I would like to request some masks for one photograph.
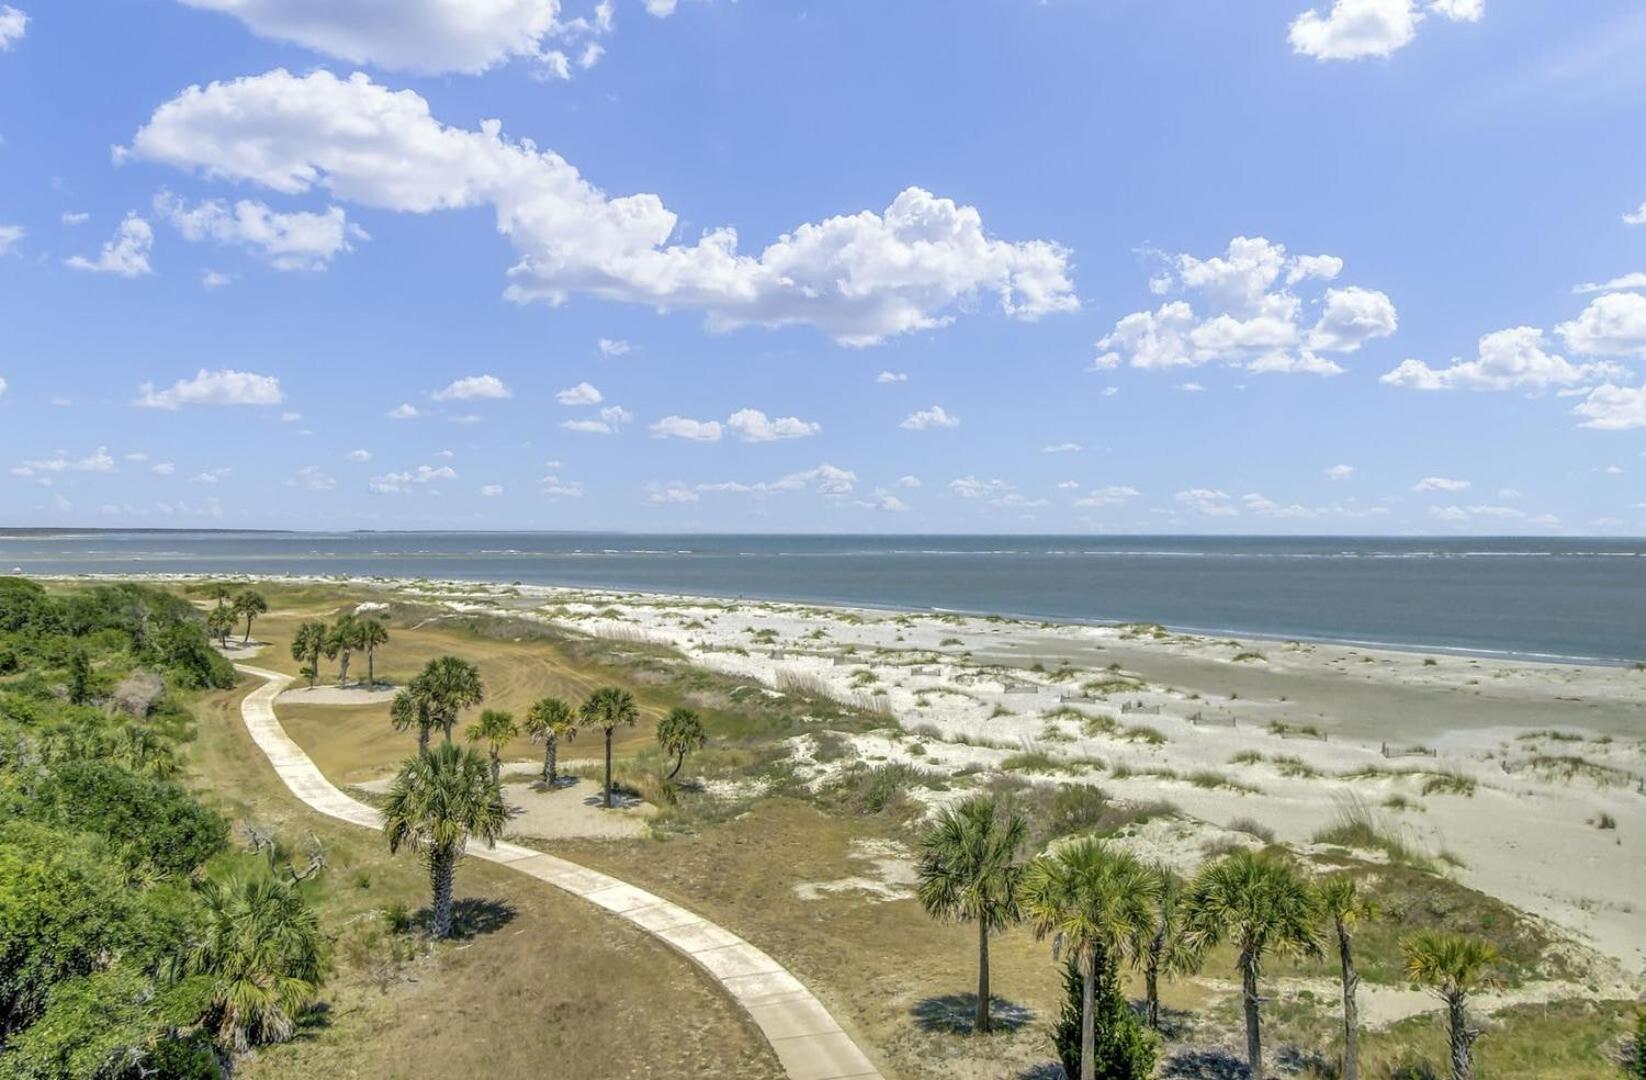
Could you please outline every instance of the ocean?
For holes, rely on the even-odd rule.
[[[377,576],[572,586],[1005,615],[1069,622],[1150,622],[1199,633],[1291,638],[1594,663],[1632,663],[1646,658],[1646,541],[1615,539],[1074,536],[645,535],[640,534],[407,532],[313,533],[147,532],[17,530],[0,532],[0,569],[33,574],[171,573]]]

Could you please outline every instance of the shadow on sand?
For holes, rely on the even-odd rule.
[[[960,993],[927,998],[917,1002],[911,1010],[917,1026],[923,1031],[950,1034],[972,1034],[977,1000],[977,993]],[[990,1017],[994,1031],[1015,1031],[1035,1019],[1035,1013],[1025,1006],[996,996],[990,996]]]

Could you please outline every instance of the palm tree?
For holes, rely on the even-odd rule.
[[[1320,956],[1321,950],[1316,928],[1319,916],[1319,898],[1291,864],[1275,856],[1239,850],[1204,866],[1193,882],[1187,900],[1185,944],[1197,954],[1228,939],[1237,949],[1237,968],[1241,977],[1250,1076],[1263,1077],[1259,982],[1263,957],[1270,949],[1299,955]]]
[[[471,742],[487,742],[492,779],[495,784],[500,780],[501,754],[503,748],[521,733],[512,712],[488,709],[483,711],[478,720],[470,725],[466,731],[466,738]]]
[[[222,608],[234,595],[231,586],[225,582],[216,582],[209,585],[208,595],[217,601],[217,607]]]
[[[1481,1031],[1468,1028],[1466,1006],[1471,993],[1496,981],[1491,969],[1498,959],[1497,950],[1487,941],[1464,935],[1441,933],[1423,933],[1402,942],[1407,974],[1412,980],[1429,986],[1445,1001],[1448,1013],[1452,1080],[1471,1080],[1473,1073],[1472,1046]]]
[[[1021,918],[1017,894],[1025,869],[1017,857],[1026,837],[1026,823],[1020,815],[1004,810],[995,798],[978,794],[943,812],[923,837],[918,867],[920,902],[930,915],[954,923],[977,923],[979,959],[975,1029],[980,1035],[990,1032],[989,935],[1016,924]]]
[[[231,608],[219,606],[210,611],[207,616],[206,621],[208,632],[219,641],[223,647],[227,648],[229,635],[237,625],[237,619]]]
[[[546,744],[542,778],[544,783],[552,787],[557,783],[557,753],[560,742],[572,742],[577,732],[577,719],[569,704],[562,699],[554,697],[544,697],[536,701],[530,708],[526,717],[526,729],[533,739],[540,739]]]
[[[452,892],[456,866],[470,837],[477,837],[494,847],[509,816],[497,783],[492,777],[485,761],[471,750],[448,743],[406,761],[396,777],[383,808],[383,828],[392,853],[405,846],[424,855],[429,870],[432,894],[432,934],[437,938],[450,937],[452,923]]]
[[[418,750],[420,755],[427,753],[430,736],[434,723],[429,702],[418,681],[414,679],[411,685],[396,692],[390,704],[390,718],[392,726],[399,732],[415,728],[418,733]]]
[[[335,658],[339,659],[339,688],[346,684],[352,651],[361,647],[360,621],[351,613],[344,613],[332,626],[326,642],[325,654],[328,659]]]
[[[326,643],[330,635],[329,629],[324,622],[311,621],[300,624],[294,636],[291,646],[291,657],[303,664],[302,673],[308,677],[310,689],[314,687],[318,677],[318,660],[326,648]]]
[[[268,612],[268,603],[262,594],[253,590],[244,590],[233,599],[232,609],[234,614],[245,620],[246,625],[243,644],[249,643],[254,618]]]
[[[675,764],[664,780],[672,781],[680,770],[688,752],[702,748],[708,740],[699,715],[693,710],[677,706],[659,724],[656,734],[659,745],[665,753],[675,756]]]
[[[1186,973],[1194,968],[1194,958],[1183,942],[1184,883],[1167,864],[1158,863],[1148,868],[1155,881],[1153,904],[1149,924],[1135,954],[1144,969],[1146,998],[1146,1022],[1151,1029],[1159,1031],[1159,979],[1162,973],[1171,976]]]
[[[1082,973],[1081,1080],[1094,1080],[1096,1066],[1094,1017],[1095,979],[1099,954],[1127,957],[1149,922],[1155,884],[1147,868],[1128,852],[1110,849],[1093,837],[1067,844],[1053,854],[1040,856],[1029,865],[1020,887],[1019,904],[1037,939],[1052,938],[1054,961],[1065,949],[1074,955]]]
[[[1346,874],[1337,874],[1324,879],[1319,888],[1321,902],[1325,913],[1332,923],[1337,939],[1341,970],[1344,1028],[1344,1049],[1341,1080],[1359,1080],[1357,988],[1360,978],[1353,965],[1352,946],[1353,932],[1361,919],[1374,917],[1375,912],[1371,901],[1361,894],[1353,877]]]
[[[421,684],[420,693],[428,700],[433,723],[443,731],[446,743],[450,742],[460,711],[480,704],[484,697],[484,688],[479,671],[473,664],[456,657],[444,656],[429,661],[415,681]]]
[[[376,687],[374,663],[375,650],[390,641],[387,628],[380,620],[369,617],[359,620],[359,647],[365,651],[368,664],[368,686]]]
[[[634,725],[638,719],[638,712],[632,694],[618,687],[605,687],[593,691],[579,711],[582,725],[601,728],[604,734],[605,750],[605,764],[603,806],[608,809],[612,807],[612,768],[611,764],[613,731],[619,724]]]
[[[200,887],[203,915],[199,936],[182,960],[184,974],[206,976],[212,989],[207,1021],[215,1028],[220,1042],[238,1054],[255,1044],[284,1041],[292,1036],[297,1018],[315,1001],[326,967],[326,940],[314,911],[289,884],[267,877],[225,882],[206,879]]]

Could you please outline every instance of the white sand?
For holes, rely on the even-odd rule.
[[[363,684],[356,684],[345,687],[321,684],[311,688],[304,684],[296,684],[278,696],[277,702],[284,704],[332,705],[366,705],[386,703],[392,700],[398,688],[379,684],[375,687],[368,687]]]

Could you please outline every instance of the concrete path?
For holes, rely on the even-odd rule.
[[[532,849],[501,842],[492,848],[471,844],[468,855],[505,866],[558,887],[612,912],[691,958],[747,1012],[771,1044],[790,1080],[880,1080],[881,1074],[809,990],[770,956],[728,931],[687,910],[623,881]],[[248,730],[291,792],[316,811],[365,828],[381,829],[378,811],[351,798],[330,783],[301,748],[286,734],[275,713],[274,700],[292,680],[289,676],[245,665],[235,665],[239,671],[266,681],[243,699],[242,714]]]

